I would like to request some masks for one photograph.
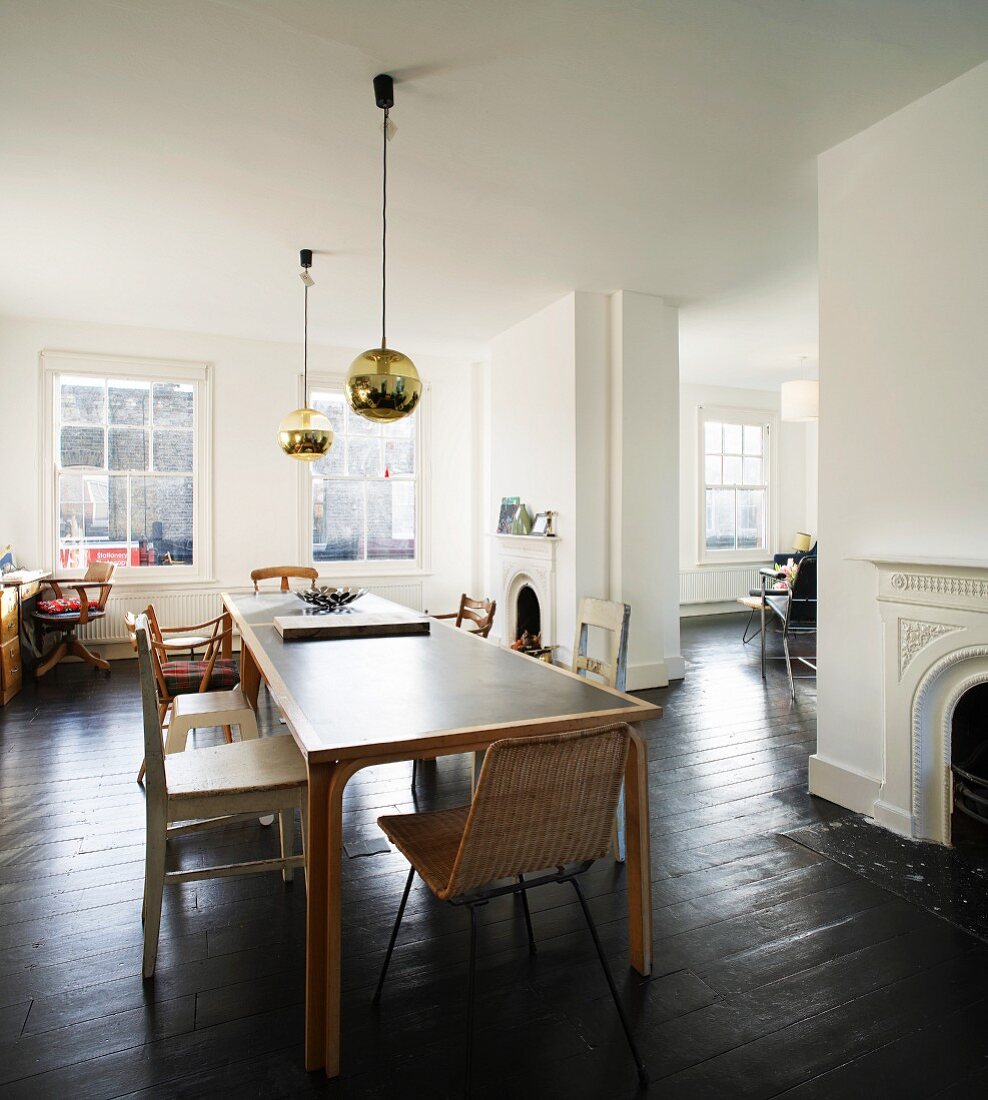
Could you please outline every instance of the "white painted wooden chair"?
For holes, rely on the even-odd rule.
[[[622,691],[626,690],[628,640],[631,609],[626,603],[584,597],[580,602],[571,670],[578,675],[598,677],[606,686]],[[624,789],[622,785],[612,839],[615,858],[623,863],[626,857]],[[605,648],[606,656],[599,658],[590,655],[591,641],[591,630],[601,630],[606,636]]]
[[[164,884],[266,871],[281,870],[285,881],[291,881],[295,867],[305,867],[305,856],[291,854],[295,807],[301,809],[303,850],[307,827],[307,773],[305,763],[292,738],[285,736],[249,740],[165,756],[146,617],[142,614],[136,627],[142,698],[146,763],[146,804],[147,826],[145,883],[142,916],[144,923],[143,976],[153,976],[156,960]],[[252,819],[270,810],[278,810],[280,821],[281,857],[180,871],[166,871],[166,838],[206,827]]]

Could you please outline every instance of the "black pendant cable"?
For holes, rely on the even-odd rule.
[[[283,419],[278,428],[278,441],[282,449],[288,456],[308,463],[326,455],[332,445],[334,436],[329,420],[323,413],[308,406],[307,364],[308,354],[308,293],[313,281],[309,273],[312,263],[313,250],[304,248],[299,253],[302,270],[300,276],[304,285],[303,308],[303,405]]]
[[[394,105],[394,80],[389,74],[380,74],[373,79],[375,103],[384,113],[382,136],[382,194],[381,203],[382,221],[381,244],[381,338],[379,347],[366,350],[353,360],[347,377],[345,393],[350,407],[356,414],[373,421],[386,423],[401,419],[414,411],[422,395],[422,383],[412,360],[404,353],[388,348],[386,340],[387,275],[387,199],[390,110]]]

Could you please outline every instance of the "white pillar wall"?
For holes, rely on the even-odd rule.
[[[678,582],[679,554],[679,397],[678,312],[661,298],[623,290],[611,296],[611,466],[610,589],[614,597],[632,605],[628,676],[630,690],[661,686],[684,676],[684,662],[680,652]]]

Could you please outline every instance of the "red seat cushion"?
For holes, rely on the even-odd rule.
[[[162,664],[162,671],[169,696],[198,692],[208,664],[206,661],[171,661]],[[213,666],[207,690],[228,690],[240,683],[239,661],[235,659],[217,659]]]
[[[81,606],[80,600],[76,598],[55,598],[46,600],[37,600],[36,608],[39,613],[48,615],[71,614],[79,614]],[[89,608],[90,612],[100,610],[98,601],[89,600]]]

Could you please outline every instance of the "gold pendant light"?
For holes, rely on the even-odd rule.
[[[312,250],[304,249],[299,253],[302,269],[301,278],[304,285],[304,311],[303,318],[304,332],[303,355],[303,407],[295,410],[282,420],[278,428],[278,442],[284,452],[291,457],[301,461],[311,462],[326,455],[332,446],[334,435],[330,422],[323,413],[308,407],[307,368],[307,342],[308,292],[313,283],[309,272],[312,262]]]
[[[346,381],[346,394],[349,405],[356,414],[375,422],[391,422],[401,419],[414,411],[422,396],[422,383],[412,360],[402,353],[388,348],[386,341],[386,243],[387,221],[387,155],[390,108],[394,105],[393,80],[390,75],[382,74],[374,78],[375,99],[378,107],[384,110],[382,198],[382,330],[380,346],[361,353],[352,363]]]

